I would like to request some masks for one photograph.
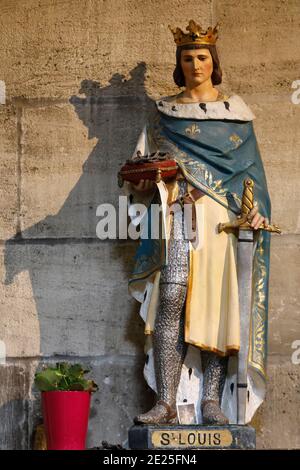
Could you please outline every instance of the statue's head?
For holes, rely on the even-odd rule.
[[[184,45],[177,47],[176,53],[176,66],[173,75],[175,83],[180,87],[185,86],[187,82],[197,85],[211,78],[212,85],[219,85],[222,81],[222,71],[221,69],[217,51],[215,45]]]
[[[174,38],[177,47],[176,54],[176,66],[173,75],[175,83],[180,87],[188,85],[196,86],[207,80],[211,80],[213,85],[219,85],[222,81],[222,73],[216,48],[216,43],[218,36],[218,23],[214,28],[210,27],[206,30],[202,30],[201,26],[191,19],[187,27],[187,32],[184,32],[179,28],[174,29],[169,26]]]

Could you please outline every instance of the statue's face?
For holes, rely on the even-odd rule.
[[[212,57],[210,51],[206,48],[202,48],[198,49],[182,50],[181,53],[181,65],[183,73],[185,78],[185,82],[187,86],[196,86],[210,79],[213,71],[213,62]]]

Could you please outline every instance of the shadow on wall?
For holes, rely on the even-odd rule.
[[[110,376],[111,400],[114,400],[114,374],[122,374],[117,355],[132,355],[135,350],[143,359],[143,324],[138,315],[138,305],[129,299],[127,292],[127,279],[133,264],[132,257],[137,246],[131,241],[101,241],[96,236],[96,226],[99,219],[96,215],[97,205],[104,203],[116,203],[121,192],[117,185],[117,173],[121,164],[132,155],[139,134],[144,124],[147,114],[154,103],[147,95],[145,88],[146,64],[140,63],[131,72],[128,81],[120,74],[113,74],[108,86],[102,87],[98,82],[84,80],[79,91],[79,96],[72,96],[69,101],[74,108],[79,118],[88,129],[88,139],[97,138],[97,143],[83,165],[82,174],[57,213],[41,220],[7,240],[5,248],[6,285],[12,284],[19,273],[27,271],[30,276],[40,329],[40,356],[57,361],[68,355],[69,360],[81,357],[92,361],[106,355],[112,358],[111,366],[116,367]],[[115,415],[117,420],[103,438],[109,440],[121,423],[132,417],[125,404]],[[135,380],[127,384],[128,388],[125,393],[128,397],[141,397],[142,393],[136,393]],[[141,409],[141,398],[128,399],[136,409]],[[104,412],[103,421],[109,418],[112,401]],[[100,368],[94,370],[96,380],[103,381]],[[136,375],[142,381],[142,360]]]

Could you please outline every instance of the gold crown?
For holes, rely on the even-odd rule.
[[[173,30],[169,24],[169,28],[173,34],[176,45],[179,46],[191,44],[193,45],[200,44],[207,44],[214,45],[218,37],[218,28],[219,24],[218,22],[214,28],[208,27],[206,31],[202,31],[202,27],[194,21],[190,19],[188,26],[185,28],[190,32],[185,33],[178,27]]]

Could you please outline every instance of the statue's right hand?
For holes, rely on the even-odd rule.
[[[131,183],[131,187],[134,188],[132,189],[138,192],[142,192],[144,193],[149,192],[153,190],[155,185],[154,181],[148,179],[144,180],[145,179],[141,179],[138,184],[134,185],[136,184]]]

